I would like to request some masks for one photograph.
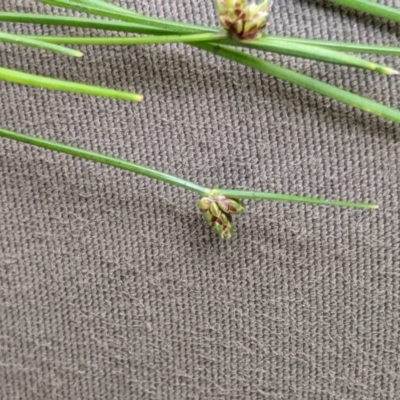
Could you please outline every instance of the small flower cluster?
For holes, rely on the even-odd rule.
[[[241,213],[245,211],[244,204],[238,199],[234,199],[219,195],[216,196],[204,197],[199,200],[197,206],[204,214],[206,220],[210,226],[214,228],[219,235],[224,239],[229,239],[233,232],[232,219],[232,215]]]
[[[261,36],[261,31],[266,27],[270,8],[272,4],[272,0],[265,0],[258,4],[255,3],[247,4],[247,0],[216,0],[216,7],[219,20],[223,27],[232,38],[239,40],[249,40],[257,38]]]

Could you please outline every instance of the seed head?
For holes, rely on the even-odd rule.
[[[254,3],[247,4],[247,0],[216,0],[216,9],[218,13],[218,18],[223,28],[227,31],[228,35],[238,40],[249,40],[257,38],[261,36],[261,31],[266,27],[270,10],[272,4],[272,0],[265,0],[258,4]]]
[[[201,198],[197,204],[197,207],[202,211],[209,226],[213,227],[222,238],[226,239],[230,238],[233,232],[232,219],[232,215],[244,212],[244,204],[238,199],[227,198],[227,197],[220,195],[213,196],[205,197]]]

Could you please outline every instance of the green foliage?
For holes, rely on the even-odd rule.
[[[137,45],[175,43],[184,43],[291,83],[338,101],[400,124],[400,111],[366,98],[243,51],[241,48],[248,48],[345,66],[359,68],[386,75],[396,75],[399,71],[347,53],[364,53],[399,56],[399,47],[363,44],[267,35],[261,35],[260,31],[266,24],[266,17],[270,11],[269,2],[247,6],[245,0],[240,1],[242,13],[238,19],[236,13],[226,9],[231,4],[238,6],[236,2],[218,0],[219,17],[226,30],[147,16],[114,5],[105,0],[38,0],[44,3],[108,19],[0,12],[0,21],[75,27],[121,32],[143,36],[128,35],[123,37],[90,36],[84,37],[19,35],[0,31],[0,41],[7,43],[33,47],[74,57],[82,57],[82,52],[64,46],[69,45]],[[326,200],[308,197],[247,190],[221,189],[210,189],[178,177],[130,162],[82,149],[0,128],[0,137],[2,137],[123,169],[192,191],[202,196],[198,206],[205,215],[206,219],[222,238],[229,238],[233,230],[230,215],[244,211],[241,199],[281,201],[309,204],[373,209],[379,206],[368,203],[359,203],[337,200]],[[0,79],[15,83],[51,89],[133,101],[142,101],[142,96],[138,94],[25,73],[0,66]],[[331,0],[332,2],[400,23],[400,11],[369,0]],[[245,23],[252,24],[245,28]]]

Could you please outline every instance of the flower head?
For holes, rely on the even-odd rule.
[[[244,212],[244,204],[238,199],[227,198],[227,197],[220,195],[214,196],[202,197],[197,204],[197,206],[203,213],[208,224],[215,229],[218,234],[223,238],[226,239],[230,238],[233,232],[232,219],[232,215]]]
[[[230,36],[238,40],[249,40],[257,38],[261,35],[261,31],[266,27],[270,9],[272,4],[272,0],[265,0],[258,4],[254,3],[247,4],[247,0],[216,0],[216,7],[218,14],[218,18],[223,27]]]

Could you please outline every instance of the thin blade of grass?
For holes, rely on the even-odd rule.
[[[352,202],[340,200],[328,200],[311,197],[291,195],[256,191],[239,190],[221,189],[212,189],[212,195],[222,195],[231,198],[261,200],[285,202],[308,204],[319,205],[323,205],[344,207],[366,209],[376,209],[380,206],[370,203],[366,203]]]
[[[84,55],[79,51],[55,44],[49,43],[45,41],[42,41],[36,38],[27,37],[23,37],[19,35],[6,33],[0,31],[0,42],[22,45],[32,47],[57,53],[69,56],[77,57],[81,57]]]
[[[357,43],[345,42],[326,40],[303,38],[292,37],[286,36],[278,36],[268,35],[254,41],[257,45],[258,43],[262,44],[266,40],[283,40],[286,42],[290,41],[293,42],[307,44],[307,45],[323,47],[345,52],[362,53],[368,54],[385,55],[400,56],[400,47],[392,46],[378,45]]]
[[[290,69],[259,58],[230,48],[222,45],[203,43],[199,43],[194,46],[243,65],[245,65],[261,72],[275,77],[297,85],[325,96],[368,112],[394,122],[400,123],[400,111],[363,97],[345,90],[294,71]]]
[[[145,45],[156,44],[179,43],[193,43],[214,41],[218,41],[227,37],[225,33],[203,33],[201,34],[156,36],[126,37],[77,37],[55,36],[41,36],[19,35],[23,37],[36,38],[49,43],[54,43],[76,45],[110,45],[114,46],[119,45]]]
[[[398,71],[386,66],[382,65],[354,56],[338,51],[319,46],[312,46],[299,42],[281,40],[274,38],[265,37],[254,41],[242,42],[242,45],[261,50],[286,55],[298,57],[335,64],[375,71],[387,75],[398,74]],[[231,44],[226,40],[223,42]]]
[[[379,17],[390,20],[395,22],[400,23],[400,10],[389,6],[377,3],[372,1],[354,0],[330,0],[334,3],[340,5],[373,15]]]
[[[182,23],[173,21],[166,20],[159,18],[145,16],[116,6],[111,9],[107,7],[105,2],[97,2],[94,4],[85,0],[84,1],[68,0],[38,0],[43,3],[46,4],[78,11],[113,19],[140,24],[150,27],[162,29],[172,34],[173,32],[182,34],[199,33],[216,32],[215,28],[209,28],[204,26],[186,23]]]
[[[173,185],[181,187],[202,194],[211,190],[204,187],[178,177],[144,166],[113,157],[87,150],[67,145],[58,142],[11,131],[0,127],[0,136],[5,138],[50,150],[107,165],[124,170],[126,170]]]
[[[85,29],[98,29],[108,31],[113,31],[131,33],[146,34],[153,35],[160,34],[164,35],[173,33],[159,28],[149,27],[141,24],[131,23],[123,21],[114,20],[112,21],[82,17],[58,16],[42,14],[38,14],[11,12],[0,12],[0,21],[5,22],[22,23],[46,25],[61,26],[77,27]],[[210,32],[218,32],[214,30]]]
[[[61,91],[77,93],[124,100],[138,102],[143,100],[142,95],[111,89],[94,86],[85,84],[50,78],[18,71],[6,68],[0,67],[0,80],[4,80],[10,82],[25,85]]]

